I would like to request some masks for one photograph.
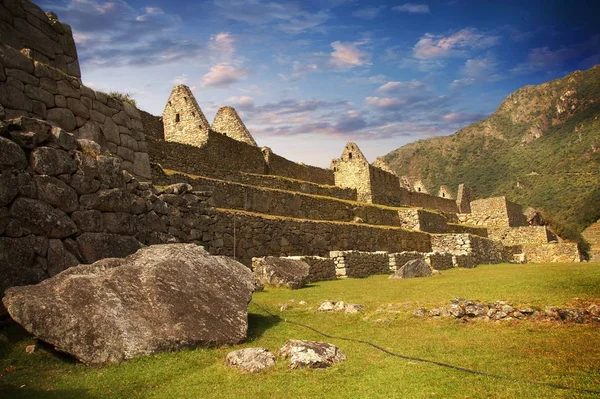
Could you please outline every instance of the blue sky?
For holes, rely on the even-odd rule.
[[[190,86],[210,122],[221,105],[234,105],[260,146],[269,146],[277,153],[295,161],[326,167],[332,158],[338,157],[347,141],[356,141],[370,161],[400,146],[419,139],[448,134],[491,113],[507,95],[521,86],[540,83],[600,63],[600,34],[597,1],[524,1],[447,0],[416,2],[390,1],[314,0],[297,1],[235,0],[191,1],[176,0],[65,0],[39,3],[44,10],[54,10],[62,21],[72,25],[77,43],[84,83],[99,90],[131,92],[140,108],[159,116],[173,85],[183,83]]]

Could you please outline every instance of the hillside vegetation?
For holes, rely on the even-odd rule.
[[[511,94],[489,118],[470,125],[450,136],[421,140],[399,148],[376,160],[375,165],[385,165],[398,174],[420,179],[434,193],[442,183],[454,188],[463,183],[472,188],[478,198],[503,195],[525,207],[532,206],[542,210],[563,237],[575,239],[584,228],[600,218],[600,64],[590,70],[574,72],[563,78],[535,86],[526,86]]]

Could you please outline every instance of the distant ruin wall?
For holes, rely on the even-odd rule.
[[[21,116],[28,116],[47,120],[76,135],[76,137],[91,140],[99,144],[103,151],[108,150],[123,161],[123,168],[142,178],[150,178],[151,174],[146,142],[139,111],[131,105],[112,98],[103,93],[95,91],[81,84],[80,80],[22,54],[0,42],[0,103],[3,107],[0,111],[0,118],[12,119]]]
[[[251,146],[211,131],[207,131],[207,140],[202,147],[172,142],[156,140],[149,141],[150,155],[152,161],[160,164],[163,168],[181,171],[192,174],[199,174],[208,168],[225,169],[260,174],[264,174],[264,160],[260,148]]]
[[[452,253],[455,257],[455,265],[462,267],[474,267],[479,264],[487,264],[500,263],[508,261],[504,247],[501,242],[469,234],[445,234],[443,235],[431,235],[432,251]]]
[[[513,227],[489,229],[489,237],[496,240],[500,241],[507,246],[525,244],[541,244],[548,243],[553,236],[545,226],[524,226],[520,227]]]
[[[254,186],[323,196],[355,201],[357,196],[355,190],[333,186],[326,186],[308,182],[282,178],[277,176],[273,176],[253,174],[211,168],[207,165],[197,165],[195,169],[197,173],[188,172],[188,173],[201,175],[231,182],[235,182]],[[153,173],[153,181],[159,185],[166,185],[179,182],[184,182],[195,184],[193,179],[187,176],[180,174],[165,175],[160,173]],[[152,170],[156,172],[157,168]]]
[[[308,165],[299,164],[271,152],[268,157],[268,162],[267,166],[268,174],[287,177],[300,180],[313,182],[318,184],[333,185],[335,184],[334,174],[332,170]]]
[[[522,251],[525,255],[525,258],[528,263],[565,262],[581,262],[582,259],[577,246],[577,243],[572,243],[565,242],[561,243],[552,243],[537,245],[522,245]]]
[[[411,250],[423,252],[431,252],[431,245],[429,235],[425,233],[407,231],[402,229],[384,228],[346,223],[322,222],[294,219],[286,219],[275,217],[263,217],[249,213],[221,210],[217,210],[216,214],[218,222],[210,226],[208,233],[212,235],[208,249],[211,254],[233,256],[246,265],[251,264],[252,257],[273,256],[308,255],[327,256],[330,250],[354,250],[367,251],[378,250],[392,252]]]
[[[387,205],[391,205],[395,204],[400,205],[405,198],[400,188],[399,178],[395,175],[368,164],[369,172],[370,188],[371,190],[372,202],[375,203]]]
[[[3,2],[0,6],[0,40],[7,45],[28,56],[32,59],[53,67],[70,76],[81,77],[80,68],[75,44],[70,26],[59,21],[54,13],[46,13],[33,3],[26,0],[12,0]]]
[[[291,256],[286,258],[288,258],[300,260],[306,262],[309,266],[309,271],[308,282],[313,282],[331,280],[335,280],[337,276],[336,275],[336,267],[334,259],[328,257],[310,256]]]
[[[334,259],[336,267],[336,275],[339,277],[364,278],[372,275],[385,274],[390,274],[389,256],[387,252],[367,252],[351,250],[352,251],[331,251],[329,256]]]
[[[495,228],[506,227],[515,227],[527,225],[526,217],[523,215],[521,206],[515,203],[510,202],[504,197],[494,197],[492,198],[480,199],[471,202],[471,218],[470,222],[477,225],[482,225]]]
[[[164,128],[162,118],[153,115],[145,111],[139,110],[143,127],[143,132],[147,138],[155,139],[164,140]]]

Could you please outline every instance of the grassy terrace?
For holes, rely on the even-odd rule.
[[[600,392],[600,337],[598,324],[579,325],[554,322],[524,321],[463,323],[452,319],[421,319],[411,315],[414,308],[446,305],[454,296],[484,301],[507,300],[514,304],[542,308],[546,305],[568,306],[600,301],[600,263],[579,263],[575,264],[486,265],[473,269],[453,269],[427,279],[388,280],[386,276],[315,283],[301,290],[272,289],[255,294],[250,305],[249,338],[245,344],[234,347],[202,348],[135,359],[122,364],[94,369],[88,368],[40,344],[33,354],[27,355],[23,349],[36,341],[14,325],[0,330],[9,340],[0,344],[0,397],[101,398],[248,398],[252,397],[331,398],[553,398],[596,397],[600,394],[568,391],[522,382],[529,380],[577,387]],[[265,347],[275,351],[289,338],[329,341],[337,345],[346,353],[348,360],[327,370],[288,370],[286,361],[279,360],[275,369],[258,375],[243,375],[222,365],[228,351],[243,347]],[[310,330],[272,318],[260,309],[257,304],[278,313],[287,319],[311,325],[329,334],[368,340],[401,354],[440,361],[510,378],[505,380],[467,374],[433,365],[391,357],[363,344],[325,338]],[[314,310],[326,299],[365,304],[365,311],[356,315],[318,313]],[[288,310],[279,312],[281,304],[288,304]],[[301,299],[308,303],[303,306],[297,304]]]

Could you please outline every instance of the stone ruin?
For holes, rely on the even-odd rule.
[[[423,185],[370,164],[355,143],[348,143],[329,169],[295,163],[274,153],[267,147],[259,147],[233,108],[221,107],[211,127],[189,87],[181,85],[174,87],[161,119],[82,84],[71,29],[27,0],[5,2],[0,11],[2,33],[0,47],[0,295],[13,286],[37,283],[79,264],[91,264],[102,259],[127,257],[142,247],[157,244],[190,243],[202,245],[211,255],[225,255],[250,266],[254,257],[299,257],[309,266],[308,281],[391,273],[409,260],[422,257],[432,268],[471,267],[484,263],[519,262],[580,261],[577,245],[557,238],[545,226],[529,225],[519,206],[502,197],[475,200],[470,189],[460,185],[455,200],[446,186],[440,190],[441,196],[429,195]]]

